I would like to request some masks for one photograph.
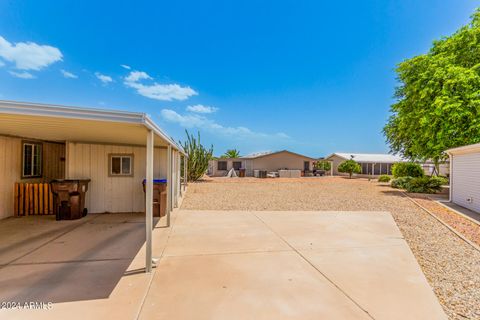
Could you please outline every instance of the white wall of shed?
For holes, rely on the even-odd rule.
[[[67,178],[90,178],[89,189],[86,195],[86,206],[90,212],[94,213],[111,212],[143,212],[145,209],[145,196],[142,187],[142,182],[146,175],[146,148],[141,146],[131,146],[75,143],[69,142],[67,145]],[[133,177],[113,177],[109,176],[109,154],[134,154],[133,167]],[[167,178],[167,150],[163,148],[155,148],[154,155],[154,178]]]
[[[480,153],[476,152],[476,153],[457,155],[452,156],[451,186],[452,190],[451,198],[452,202],[469,209],[480,213]],[[471,198],[471,202],[467,200]]]

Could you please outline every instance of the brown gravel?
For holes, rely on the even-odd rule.
[[[231,210],[341,210],[390,211],[450,319],[480,319],[480,253],[407,198],[400,192],[386,185],[364,179],[348,179],[341,177],[322,177],[293,179],[284,178],[270,179],[241,178],[237,179],[217,178],[207,180],[203,182],[189,184],[187,193],[182,205],[182,209]]]
[[[411,194],[408,195],[422,206],[428,210],[444,222],[461,234],[467,239],[479,246],[480,246],[480,226],[468,219],[467,219],[451,210],[439,204],[427,196]]]

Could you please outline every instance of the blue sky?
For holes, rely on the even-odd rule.
[[[479,2],[458,0],[426,1],[401,0],[395,1],[155,1],[148,2],[104,1],[5,1],[0,1],[0,99],[26,101],[146,112],[176,140],[183,139],[185,127],[191,131],[201,130],[203,143],[214,144],[215,154],[219,155],[229,148],[237,148],[244,154],[261,151],[287,149],[315,157],[324,156],[332,152],[389,152],[381,130],[387,118],[395,85],[395,65],[405,59],[426,52],[433,40],[452,33],[467,22]]]

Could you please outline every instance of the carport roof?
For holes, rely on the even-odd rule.
[[[152,130],[156,135],[155,146],[166,146],[170,145],[184,154],[184,150],[158,126],[151,119],[147,114],[143,113],[63,106],[0,100],[0,134],[53,141],[66,141],[92,143],[104,143],[138,145],[146,145],[146,130]]]

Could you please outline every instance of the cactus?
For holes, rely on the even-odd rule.
[[[213,152],[213,145],[207,150],[201,143],[200,138],[200,134],[198,131],[196,139],[193,134],[189,134],[189,132],[185,129],[187,139],[184,143],[180,142],[188,156],[187,163],[187,177],[188,181],[196,181],[202,177],[207,171],[209,162],[212,158]]]

